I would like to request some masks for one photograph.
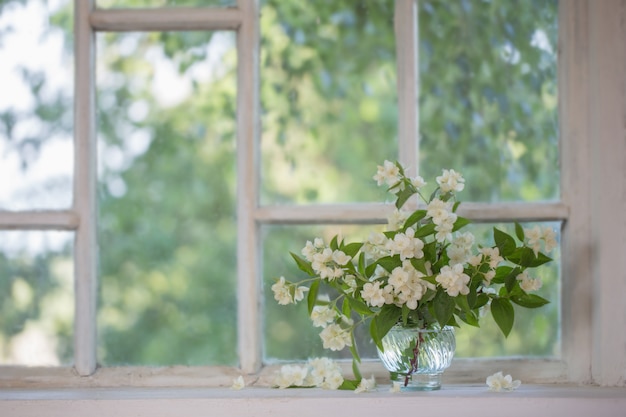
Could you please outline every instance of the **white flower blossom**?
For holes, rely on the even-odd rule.
[[[304,293],[309,290],[309,288],[305,286],[297,286],[299,287],[295,287],[294,292],[293,298],[295,303],[304,299]]]
[[[422,250],[424,246],[424,242],[418,238],[414,238],[415,230],[412,228],[408,228],[405,233],[397,233],[393,239],[388,239],[386,247],[392,255],[399,254],[402,261],[409,258],[421,258],[425,255]]]
[[[467,295],[469,292],[468,284],[470,279],[463,271],[463,267],[461,264],[457,264],[451,267],[449,266],[444,266],[435,280],[443,287],[450,296],[455,297],[460,294]]]
[[[335,250],[332,255],[332,260],[339,265],[343,266],[347,264],[352,258],[344,253],[344,252],[339,250]]]
[[[375,391],[376,385],[375,377],[372,375],[370,379],[368,379],[362,378],[359,384],[355,390],[354,392],[358,394],[359,393]]]
[[[490,268],[494,269],[505,259],[500,256],[499,248],[497,247],[489,248],[491,247],[485,247],[480,249],[480,251],[485,257],[489,259],[489,264]]]
[[[418,190],[426,185],[426,183],[422,177],[421,176],[417,176],[411,179],[411,184]]]
[[[277,373],[274,382],[277,387],[282,389],[287,388],[293,386],[303,386],[305,378],[306,378],[308,371],[307,367],[305,367],[294,365],[284,365]]]
[[[543,235],[540,227],[537,225],[530,229],[524,229],[524,234],[527,241],[527,245],[532,248],[536,257],[541,248],[541,239]]]
[[[271,289],[274,293],[274,297],[278,304],[283,305],[287,305],[293,303],[293,299],[290,291],[289,286],[286,282],[284,277],[282,275],[277,282],[272,285]]]
[[[388,230],[396,230],[400,228],[404,223],[407,219],[411,213],[406,211],[400,211],[395,208],[387,218],[388,224]]]
[[[464,189],[465,183],[464,185],[465,180],[460,173],[453,170],[444,170],[441,176],[436,177],[436,180],[441,189],[441,191],[445,193],[448,192],[462,191]]]
[[[382,307],[385,303],[385,299],[383,293],[383,289],[379,286],[382,284],[378,281],[371,283],[372,282],[367,283],[363,286],[363,290],[361,290],[361,296],[370,306],[377,307]]]
[[[353,275],[347,275],[343,278],[344,283],[349,287],[345,290],[346,294],[354,296],[355,293],[357,288],[357,284],[356,277]]]
[[[346,346],[352,346],[351,336],[349,331],[340,327],[338,324],[330,324],[319,334],[323,342],[324,349],[329,349],[335,351],[342,350]]]
[[[377,174],[372,178],[377,181],[377,185],[379,186],[385,183],[389,186],[392,186],[398,183],[400,179],[400,171],[397,165],[387,160],[385,160],[382,166],[377,166]]]
[[[240,390],[244,388],[245,386],[245,382],[242,376],[241,375],[239,376],[233,380],[233,382],[231,386],[231,389],[236,390]]]
[[[335,311],[327,306],[321,305],[314,306],[310,316],[313,323],[314,327],[319,327],[326,328],[327,324],[333,322],[336,317]]]
[[[512,380],[511,374],[504,376],[502,372],[500,371],[486,378],[486,383],[490,391],[500,392],[501,391],[511,391],[517,389],[521,385],[521,381],[517,380]]]
[[[558,246],[558,244],[556,238],[556,234],[554,230],[552,228],[548,227],[544,227],[542,231],[542,235],[544,240],[545,250],[548,253]]]
[[[401,383],[397,381],[392,381],[392,384],[389,390],[389,392],[393,393],[397,393],[401,392]]]
[[[527,292],[535,291],[541,288],[542,284],[541,279],[534,279],[527,275],[525,271],[516,276],[516,280],[520,281],[520,285],[521,289]]]
[[[440,224],[448,218],[452,212],[452,204],[449,202],[445,202],[435,197],[427,206],[427,217],[432,217],[434,224]]]
[[[435,226],[436,233],[435,238],[440,243],[446,240],[452,240],[452,231],[454,226],[454,222],[455,222],[457,218],[456,214],[452,213],[443,221]]]
[[[328,358],[317,358],[309,360],[308,364],[310,368],[309,377],[312,383],[310,384],[324,389],[338,389],[344,381],[341,372],[341,368],[331,360]]]

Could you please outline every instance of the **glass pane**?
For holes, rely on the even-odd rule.
[[[228,7],[232,7],[236,6],[236,0],[97,0],[96,3],[98,8],[137,8],[176,7]]]
[[[73,232],[11,231],[0,231],[0,364],[9,365],[44,366],[71,365],[73,356],[74,294],[73,267]]]
[[[507,339],[503,336],[487,310],[480,320],[480,329],[464,324],[456,331],[457,347],[455,357],[491,357],[514,356],[549,357],[561,357],[561,337],[560,322],[561,301],[560,245],[548,255],[555,261],[528,271],[529,277],[541,279],[541,289],[531,292],[550,301],[550,303],[537,309],[522,308],[514,304],[515,314],[515,321],[512,329]],[[472,232],[475,236],[477,242],[487,242],[492,246],[493,226],[512,235],[515,227],[511,224],[472,224],[463,229]],[[537,225],[544,227],[549,227],[557,232],[557,241],[560,242],[561,223],[522,223],[523,228],[531,228]]]
[[[58,209],[70,207],[72,201],[73,155],[73,49],[72,26],[73,2],[69,0],[47,1],[38,0],[18,1],[0,1],[0,78],[2,85],[0,96],[0,199],[0,209],[11,210],[46,209]]]
[[[346,242],[362,241],[373,230],[383,231],[386,226],[268,226],[263,228],[263,240],[265,251],[263,258],[264,265],[265,345],[265,359],[270,362],[284,360],[305,360],[313,357],[352,358],[348,349],[337,352],[323,349],[319,334],[321,329],[313,326],[307,312],[306,301],[293,305],[278,305],[270,288],[281,274],[289,281],[296,282],[307,277],[297,268],[288,252],[299,254],[307,241],[321,236],[327,244],[336,233],[342,235]],[[556,262],[528,271],[531,277],[541,279],[542,287],[533,293],[550,300],[550,304],[537,309],[527,309],[515,307],[516,316],[513,328],[507,339],[503,336],[487,310],[480,320],[480,329],[462,323],[456,331],[457,344],[456,357],[482,357],[525,356],[560,357],[560,252],[558,248],[549,253]],[[471,224],[462,230],[474,233],[477,242],[486,245],[493,245],[493,226],[509,233],[514,233],[513,224]],[[366,322],[357,336],[357,345],[362,358],[377,358],[376,350],[371,340]],[[560,241],[560,223],[541,223],[557,231],[557,240]],[[522,224],[529,229],[535,224]]]
[[[100,359],[103,364],[187,365],[236,363],[236,302],[235,135],[236,69],[235,38],[233,33],[150,33],[98,34],[98,96],[99,170],[101,277],[100,309],[98,314]]]
[[[462,172],[468,181],[463,199],[474,201],[532,201],[558,198],[559,192],[557,96],[556,64],[557,60],[557,0],[514,2],[504,0],[478,2],[464,0],[451,2],[419,1],[420,125],[420,173],[426,179],[440,174],[442,168],[452,168]]]
[[[262,231],[263,246],[264,298],[264,359],[269,362],[285,360],[304,360],[315,357],[344,358],[351,358],[350,350],[334,351],[323,349],[322,341],[319,335],[321,329],[313,326],[307,312],[306,301],[295,305],[278,305],[270,288],[281,275],[291,282],[306,278],[304,273],[298,269],[288,252],[292,252],[299,255],[307,240],[311,241],[316,237],[322,237],[327,244],[336,235],[344,236],[346,243],[366,239],[373,230],[384,231],[384,225],[367,226],[357,225],[321,225],[319,226],[263,226]],[[359,334],[355,334],[360,355],[364,358],[377,358],[375,345],[370,339],[367,326],[360,326]]]
[[[329,2],[266,0],[262,6],[261,33],[262,171],[261,202],[265,204],[288,203],[317,203],[379,200],[380,195],[372,180],[377,164],[386,159],[397,159],[397,104],[395,50],[393,20],[394,0],[372,1],[344,0]]]

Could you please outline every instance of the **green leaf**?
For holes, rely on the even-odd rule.
[[[299,256],[291,252],[290,253],[292,257],[295,261],[299,269],[306,273],[310,276],[314,277],[317,276],[317,275],[312,268],[311,264],[307,261]]]
[[[497,298],[492,300],[491,307],[491,312],[494,319],[496,323],[499,327],[503,334],[508,337],[513,325],[514,321],[514,311],[513,307],[511,303],[508,299],[501,298]]]
[[[549,301],[535,294],[522,294],[520,295],[512,295],[510,299],[514,303],[526,308],[538,308],[549,303]]]
[[[455,304],[454,298],[450,297],[446,292],[440,289],[437,293],[433,301],[433,306],[435,317],[440,325],[442,327],[446,325],[454,314]]]
[[[350,351],[351,351],[353,357],[352,366],[354,374],[355,377],[360,379],[361,377],[357,362],[361,362],[360,356],[357,349],[357,346],[354,335],[354,331],[351,331],[350,334],[352,343],[350,347]]]
[[[337,388],[340,390],[355,390],[358,386],[360,383],[361,379],[352,380],[344,379],[343,383]]]
[[[411,214],[407,219],[404,224],[404,227],[407,228],[415,224],[421,220],[426,216],[427,211],[425,210],[417,210]]]
[[[405,203],[411,198],[411,196],[415,194],[413,190],[412,191],[409,187],[405,187],[404,189],[396,193],[397,199],[395,205],[398,210],[400,210]]]
[[[482,307],[487,304],[489,300],[489,296],[483,293],[484,294],[479,294],[477,297],[476,302],[473,307],[475,309]]]
[[[453,232],[457,231],[462,228],[471,223],[471,222],[469,219],[462,217],[459,216],[455,222],[452,230]]]
[[[423,226],[421,227],[416,230],[414,235],[415,237],[420,238],[425,237],[434,233],[436,225],[432,223],[430,223]]]
[[[460,309],[466,313],[469,313],[471,309],[468,301],[468,297],[467,296],[459,295],[458,297],[454,298],[456,304]]]
[[[378,348],[382,351],[384,350],[382,343],[382,339],[394,325],[398,323],[402,315],[402,311],[398,306],[388,304],[390,305],[384,305],[377,316],[374,316],[370,325],[370,333]]]
[[[496,274],[492,280],[491,282],[495,284],[502,284],[504,283],[506,278],[511,272],[514,268],[510,266],[503,265],[496,268]]]
[[[320,284],[320,280],[316,280],[311,284],[307,297],[308,310],[309,316],[310,316],[314,307],[316,303]]]
[[[525,236],[523,228],[520,224],[516,222],[515,225],[515,232],[518,239],[522,242],[524,241]]]
[[[354,258],[363,245],[363,243],[359,242],[355,242],[346,245],[342,245],[341,249],[344,253],[352,258]]]
[[[469,312],[465,313],[459,314],[459,318],[464,322],[470,325],[475,327],[479,327],[479,323],[478,319],[474,313],[472,312]]]
[[[358,359],[356,359],[358,358],[353,356],[352,367],[353,373],[355,378],[359,380],[363,378],[362,377],[358,364],[360,362],[360,358]],[[354,341],[353,344],[354,346]]]
[[[329,246],[333,251],[338,250],[339,247],[338,242],[338,237],[336,234],[332,239],[329,245]]]
[[[402,265],[402,261],[401,261],[399,256],[388,256],[379,259],[375,262],[369,265],[366,271],[368,277],[373,274],[377,265],[379,265],[385,269],[386,271],[391,272],[397,267]]]
[[[521,273],[521,269],[517,267],[513,269],[509,272],[509,273],[504,279],[504,281],[505,287],[508,292],[512,291],[515,285],[517,276]]]
[[[344,298],[342,305],[342,314],[347,317],[350,318],[352,309],[351,311],[350,303],[348,298]]]
[[[526,247],[519,247],[514,252],[507,256],[506,255],[507,260],[523,267],[530,267],[532,268],[537,267],[553,260],[542,253],[539,253],[535,257],[534,251],[530,248]]]
[[[358,272],[365,277],[366,273],[365,254],[362,252],[359,257],[358,264]]]
[[[454,214],[461,203],[460,201],[456,201],[453,205],[452,210],[452,211]]]
[[[374,313],[372,311],[365,303],[360,300],[359,299],[348,296],[345,297],[350,300],[350,305],[355,312],[361,315],[368,316]]]
[[[506,257],[513,253],[516,249],[516,245],[515,241],[511,236],[506,233],[501,231],[494,227],[494,240],[499,250],[501,256]]]

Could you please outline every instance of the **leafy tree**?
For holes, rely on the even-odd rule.
[[[98,35],[98,100],[100,236],[99,359],[103,364],[236,364],[236,235],[235,198],[237,183],[235,162],[236,66],[234,35],[225,33],[167,32]],[[386,194],[371,181],[378,162],[397,158],[396,58],[392,0],[314,2],[267,0],[262,4],[261,100],[262,108],[261,203],[266,204],[297,204],[381,200]],[[455,2],[419,1],[420,71],[420,175],[433,179],[444,168],[455,168],[465,175],[468,186],[461,199],[477,201],[542,200],[558,196],[555,65],[556,61],[556,2],[463,1]],[[304,311],[279,311],[268,288],[276,275],[293,275],[287,251],[298,251],[308,239],[340,233],[348,237],[369,232],[364,228],[337,225],[329,226],[263,226],[264,260],[265,356],[270,361],[326,354]],[[495,327],[492,333],[481,329],[480,343],[469,333],[458,333],[460,355],[553,354],[558,344],[558,301],[547,312],[519,321],[505,344]],[[37,115],[53,125],[60,112],[72,108],[68,99],[39,103]],[[558,294],[558,270],[547,270],[544,279],[546,293],[552,300]],[[51,22],[71,34],[71,10],[67,6],[54,16]],[[0,329],[5,340],[14,336],[18,317],[3,314]],[[11,112],[0,115],[0,133],[10,141]],[[8,281],[16,280],[12,267],[0,267]],[[146,7],[145,2],[127,0],[122,6]],[[0,303],[5,309],[11,296],[3,290]],[[69,255],[69,250],[45,255],[50,259]],[[28,313],[41,318],[48,313],[35,309]],[[68,357],[67,343],[59,348],[61,357]],[[36,91],[39,78],[30,77],[31,87]],[[373,356],[373,346],[365,345],[363,351]],[[31,270],[28,280],[36,280],[37,271]],[[12,1],[0,2],[0,12]],[[530,330],[538,337],[525,337]]]

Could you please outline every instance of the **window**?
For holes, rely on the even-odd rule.
[[[0,6],[0,49],[20,14],[31,10],[43,19],[44,49],[62,58],[42,61],[55,71],[76,67],[48,84],[41,63],[18,63],[21,84],[31,87],[29,103],[0,101],[0,145],[7,156],[0,167],[3,178],[0,194],[0,270],[3,288],[2,312],[23,314],[2,335],[2,359],[18,334],[35,334],[56,352],[50,360],[3,359],[5,365],[73,366],[80,376],[93,375],[98,364],[109,366],[132,365],[131,373],[152,365],[235,366],[247,373],[259,372],[268,361],[298,359],[293,351],[280,350],[276,341],[289,336],[287,327],[275,329],[263,318],[276,314],[262,296],[273,269],[270,262],[303,244],[295,236],[312,236],[328,224],[348,235],[362,233],[359,224],[376,225],[385,222],[386,207],[375,202],[383,195],[367,185],[377,161],[396,158],[430,176],[445,165],[475,167],[467,171],[471,203],[462,206],[466,215],[480,223],[551,222],[562,228],[562,270],[552,272],[553,290],[561,300],[548,323],[562,323],[559,330],[548,327],[547,358],[459,359],[449,373],[455,380],[504,368],[526,381],[589,381],[589,367],[594,359],[596,381],[615,385],[615,371],[601,361],[602,353],[622,363],[625,355],[606,336],[611,308],[621,305],[608,288],[624,284],[608,275],[600,263],[593,269],[586,241],[592,237],[589,224],[591,192],[585,180],[603,178],[594,161],[578,162],[589,146],[588,128],[607,129],[600,113],[586,114],[587,97],[576,96],[573,86],[587,83],[586,67],[575,59],[588,60],[574,36],[596,13],[610,17],[610,9],[593,12],[565,2],[558,8],[563,57],[559,57],[560,122],[556,120],[554,73],[556,8],[526,17],[524,45],[500,42],[489,59],[510,65],[509,71],[498,76],[486,61],[477,74],[452,72],[453,84],[437,79],[445,62],[438,61],[447,13],[466,13],[459,42],[489,25],[472,21],[474,2],[459,2],[440,12],[432,2],[404,0],[337,4],[239,1],[237,5],[216,1],[209,5],[190,2],[102,1],[94,5],[82,2],[4,1]],[[49,311],[51,302],[65,306],[73,298],[76,309],[57,312],[28,333],[30,314]],[[435,117],[463,96],[485,101],[482,114],[464,102],[444,117]],[[485,175],[485,163],[477,163],[487,137],[500,141],[483,148],[501,175]],[[501,76],[512,91],[487,91],[479,79]],[[519,30],[500,15],[496,29],[506,41]],[[206,313],[198,300],[220,300],[222,308]],[[326,44],[329,57],[312,61],[317,43]],[[502,121],[500,109],[511,105],[517,117]],[[526,91],[519,79],[530,82],[534,95],[514,103]],[[479,51],[496,41],[490,38],[465,47]],[[537,71],[519,64],[528,56],[536,57]],[[598,219],[596,234],[610,234],[610,225]],[[540,122],[528,127],[526,116],[539,111]],[[559,123],[562,155],[559,171],[556,138]],[[600,315],[592,315],[591,299],[603,306]],[[18,380],[28,372],[18,367],[9,376]],[[613,211],[603,202],[595,208],[604,215]],[[54,169],[54,175],[38,176],[43,166]],[[79,384],[64,374],[57,384]],[[591,323],[600,340],[591,343]],[[48,368],[36,368],[43,374],[59,375]],[[194,347],[179,356],[177,346]],[[208,241],[220,244],[202,253]],[[470,65],[459,56],[458,69]],[[609,38],[593,31],[592,40]],[[535,328],[543,318],[538,316],[529,325]],[[434,76],[423,80],[418,102],[418,79]],[[309,85],[318,89],[318,96],[309,94]],[[464,150],[447,156],[450,147]],[[353,150],[358,159],[343,158]],[[591,289],[591,275],[600,287]],[[278,52],[268,56],[268,45]],[[592,155],[602,160],[602,149]],[[177,368],[168,371],[177,380]],[[355,55],[357,63],[343,57]]]

